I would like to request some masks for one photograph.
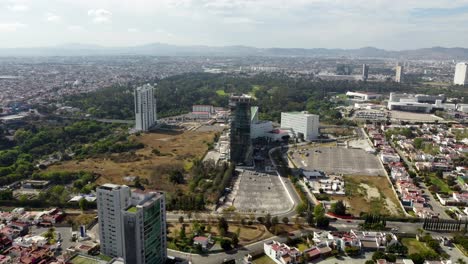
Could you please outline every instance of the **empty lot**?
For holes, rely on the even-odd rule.
[[[244,170],[235,181],[232,193],[229,195],[228,200],[225,205],[225,207],[234,206],[237,212],[263,214],[269,213],[273,214],[278,213],[285,212],[291,209],[293,205],[281,183],[280,179],[277,175],[273,175]]]
[[[309,170],[320,170],[330,174],[359,175],[377,176],[386,175],[377,157],[361,149],[350,149],[335,147],[317,147],[300,153],[296,151],[291,154],[291,156],[296,166]]]

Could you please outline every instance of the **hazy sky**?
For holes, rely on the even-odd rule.
[[[158,42],[183,45],[246,45],[260,47],[341,48],[354,48],[368,46],[390,49],[408,49],[433,46],[468,47],[468,0],[0,0],[0,47],[25,47],[48,46],[70,43],[98,44],[108,46],[126,46]]]

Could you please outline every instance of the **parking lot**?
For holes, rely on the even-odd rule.
[[[277,213],[286,212],[291,209],[293,205],[286,192],[278,176],[252,171],[244,170],[235,181],[232,192],[229,196],[228,201],[225,206],[234,206],[237,212],[246,213],[264,214],[269,213],[273,214]]]
[[[76,243],[72,241],[72,228],[70,227],[54,227],[55,231],[61,234],[61,239],[62,249],[64,250],[72,246],[76,245]],[[29,232],[33,235],[41,235],[48,231],[49,229],[50,228],[32,226]]]
[[[343,148],[337,147],[320,147],[302,151],[297,150],[290,154],[296,166],[309,170],[320,170],[330,174],[358,175],[379,176],[385,175],[385,172],[378,159],[375,155],[368,153],[362,149]]]

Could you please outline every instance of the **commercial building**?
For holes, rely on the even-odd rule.
[[[348,91],[346,94],[347,97],[354,100],[363,101],[376,100],[381,98],[383,96],[380,94],[369,92],[356,92]]]
[[[166,232],[165,199],[163,193],[151,191],[145,192],[138,190],[131,191],[129,187],[124,185],[105,184],[97,188],[97,200],[99,223],[99,231],[101,248],[101,252],[106,255],[113,257],[123,257],[126,263],[144,264],[149,263],[164,263],[167,257]]]
[[[251,139],[254,139],[263,137],[267,137],[268,133],[272,131],[273,131],[273,123],[270,121],[260,121],[258,116],[258,112],[259,108],[256,106],[252,107],[251,108],[251,118],[250,131],[250,135]]]
[[[137,190],[132,192],[131,197],[131,203],[126,209],[122,211],[122,218],[124,238],[124,258],[126,263],[145,264],[161,264],[165,263],[167,257],[166,232],[165,201],[164,194],[157,192],[145,192]]]
[[[447,107],[447,110],[454,109],[455,106],[448,104],[442,104],[445,100],[445,95],[435,95],[413,94],[404,94],[390,93],[390,97],[388,103],[388,110],[399,110],[406,111],[423,112],[428,113],[435,109],[441,109],[445,110]]]
[[[467,85],[468,83],[468,63],[464,62],[461,62],[456,65],[455,73],[454,78],[454,84],[457,85]]]
[[[123,245],[124,238],[122,230],[124,229],[120,212],[130,204],[130,189],[128,186],[111,184],[105,184],[97,188],[97,202],[99,225],[100,246],[102,254],[112,257],[123,257],[124,253],[124,243]]]
[[[157,120],[157,114],[156,99],[154,95],[154,87],[149,84],[147,84],[137,88],[134,93],[135,107],[135,129],[141,131],[148,131],[151,127],[155,125]]]
[[[403,74],[404,68],[403,66],[397,65],[396,67],[395,78],[395,82],[399,83],[402,82],[403,78]]]
[[[234,94],[230,96],[231,121],[230,144],[230,157],[231,161],[237,164],[250,164],[252,160],[252,146],[250,133],[251,127],[251,105],[252,97],[244,94],[238,95]]]
[[[285,112],[281,113],[281,127],[291,129],[293,132],[295,137],[302,138],[305,140],[313,140],[318,138],[319,134],[319,115],[310,114],[306,111],[301,112],[289,112],[285,113]]]
[[[365,64],[363,64],[362,75],[362,79],[363,81],[367,81],[368,77],[369,69],[369,65]]]

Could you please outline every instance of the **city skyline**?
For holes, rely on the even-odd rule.
[[[156,42],[180,45],[201,45],[218,46],[241,45],[260,47],[303,48],[355,48],[371,46],[392,50],[412,49],[432,46],[463,47],[468,40],[468,36],[463,33],[463,25],[467,23],[468,2],[464,0],[454,1],[374,1],[364,0],[351,2],[347,1],[301,0],[286,1],[280,0],[269,1],[263,0],[256,1],[242,0],[229,1],[221,0],[206,0],[116,1],[101,0],[95,1],[78,1],[56,0],[52,1],[2,0],[0,4],[0,33],[6,34],[8,38],[0,44],[0,48],[53,46],[68,43],[83,43],[114,47],[139,45]]]

